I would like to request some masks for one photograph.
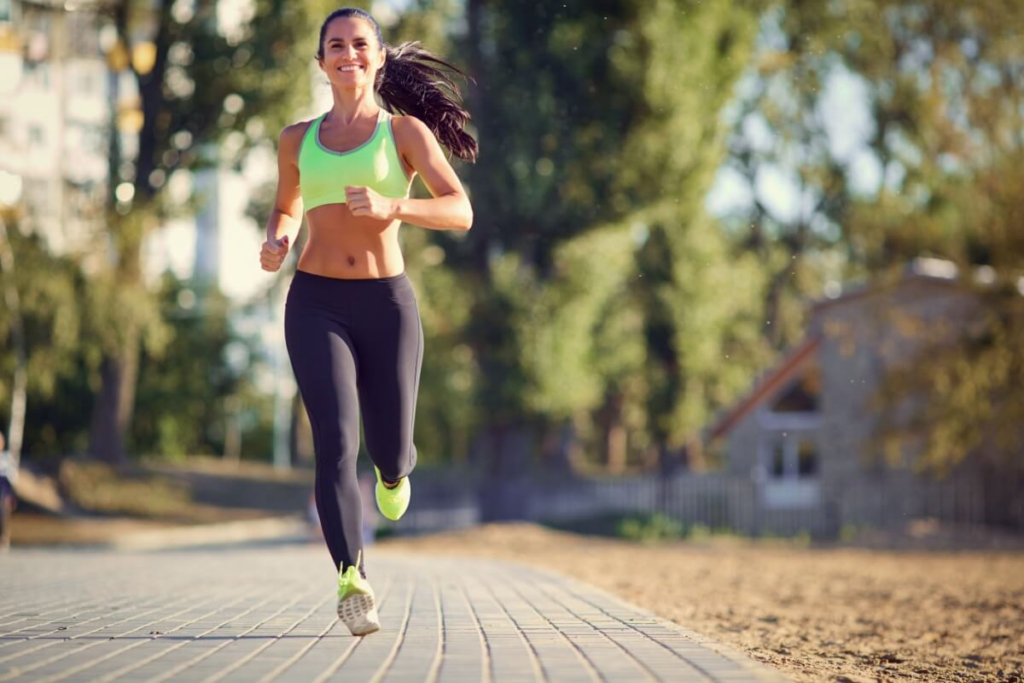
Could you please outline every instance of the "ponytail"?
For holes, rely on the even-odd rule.
[[[435,56],[421,46],[420,42],[406,42],[396,46],[386,46],[386,62],[378,77],[377,91],[388,110],[393,113],[413,115],[423,121],[432,131],[439,141],[457,157],[466,161],[475,162],[479,144],[464,129],[471,116],[460,105],[460,91],[448,71],[465,76],[459,69]]]

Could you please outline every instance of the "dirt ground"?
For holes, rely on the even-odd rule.
[[[1024,681],[1024,551],[912,552],[840,548],[820,549],[727,539],[654,546],[561,533],[526,524],[485,526],[461,532],[383,541],[374,549],[471,555],[508,559],[559,571],[591,583],[662,616],[733,647],[799,681]]]

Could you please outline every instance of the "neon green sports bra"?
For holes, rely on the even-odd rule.
[[[323,146],[319,135],[320,125],[327,113],[320,116],[307,129],[300,146],[298,165],[300,177],[300,193],[306,210],[333,203],[346,203],[345,186],[367,186],[381,195],[390,198],[403,198],[408,196],[411,180],[400,160],[394,137],[391,114],[379,108],[376,127],[370,138],[359,146],[344,152],[333,151]]]

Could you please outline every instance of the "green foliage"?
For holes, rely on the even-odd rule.
[[[166,343],[157,351],[146,351],[141,356],[135,415],[131,432],[135,452],[158,453],[170,458],[193,454],[208,454],[223,451],[212,447],[208,436],[212,426],[224,422],[223,397],[231,393],[235,379],[226,364],[225,349],[231,338],[227,317],[227,301],[215,291],[195,291],[167,272],[163,278],[158,296],[161,314],[167,328]]]
[[[530,376],[525,370],[522,349],[528,341],[531,304],[539,294],[540,285],[535,271],[523,263],[518,254],[509,253],[495,259],[490,271],[487,290],[479,286],[471,289],[476,294],[471,309],[470,321],[466,332],[474,348],[483,381],[478,385],[476,394],[477,404],[485,412],[487,423],[500,425],[521,423],[527,415],[528,396],[532,389]]]
[[[628,517],[620,522],[617,529],[617,535],[624,539],[645,543],[653,543],[680,539],[687,535],[684,525],[678,521],[658,513],[644,516],[635,515]]]
[[[136,135],[111,130],[106,207],[93,207],[94,212],[107,211],[105,231],[89,242],[96,252],[88,255],[91,265],[83,297],[90,312],[83,334],[87,366],[100,368],[89,447],[95,456],[114,461],[125,460],[125,444],[134,408],[140,352],[159,355],[169,332],[153,296],[142,279],[142,248],[146,235],[163,219],[181,210],[163,192],[172,175],[210,166],[238,166],[245,153],[291,120],[296,102],[308,100],[308,78],[295,76],[307,73],[318,36],[315,27],[327,10],[320,1],[254,0],[234,25],[218,16],[218,3],[144,3],[137,0],[119,0],[103,6],[103,21],[118,41],[112,54],[126,55],[148,44],[152,48],[153,62],[145,66],[131,59],[123,59],[124,75],[134,77],[142,123]],[[167,444],[188,442],[181,425],[165,421],[157,429]],[[131,200],[115,199],[115,189],[125,182],[133,188]],[[198,208],[194,198],[188,202],[192,210]]]
[[[724,150],[724,129],[716,114],[730,95],[753,41],[756,15],[736,2],[605,2],[598,5],[513,7],[473,2],[467,9],[469,32],[456,43],[480,84],[471,93],[470,106],[480,123],[481,160],[464,171],[475,206],[484,208],[467,240],[443,242],[452,266],[467,271],[474,295],[473,322],[466,331],[482,374],[478,397],[482,425],[530,421],[557,425],[571,419],[593,453],[622,425],[629,433],[627,449],[636,456],[653,444],[677,446],[701,427],[709,412],[731,398],[763,353],[738,354],[731,363],[714,365],[724,348],[738,347],[753,339],[761,286],[752,261],[734,258],[718,227],[704,217],[701,206]]]
[[[641,512],[611,513],[557,522],[546,522],[547,526],[561,530],[577,533],[623,539],[643,543],[653,544],[683,540],[696,541],[704,541],[716,536],[733,535],[732,531],[726,528],[712,528],[699,523],[687,524],[661,513]]]
[[[729,0],[713,2],[678,2],[674,0],[659,0],[643,4],[635,29],[640,48],[630,54],[635,61],[629,69],[642,86],[636,93],[639,101],[632,104],[636,109],[615,174],[615,189],[625,196],[618,199],[630,210],[662,202],[674,203],[687,219],[705,196],[722,157],[726,131],[717,114],[732,95],[734,85],[748,59],[754,36],[755,16],[740,4]]]
[[[16,223],[7,225],[15,262],[14,274],[2,273],[4,287],[11,283],[17,289],[27,348],[28,392],[31,398],[47,398],[52,396],[60,379],[74,374],[77,370],[74,354],[83,320],[83,311],[74,303],[81,282],[76,263],[71,259],[54,256],[40,237],[34,234],[23,234]],[[6,343],[11,334],[13,311],[5,305],[0,308],[0,339],[5,341],[0,347],[0,413],[8,409],[15,358],[13,344]]]
[[[627,207],[616,209],[608,199],[618,172],[622,138],[635,109],[640,84],[609,55],[618,48],[635,54],[634,3],[625,1],[588,2],[573,0],[567,4],[519,6],[477,2],[467,9],[469,32],[456,43],[478,85],[470,90],[469,104],[479,135],[482,153],[478,162],[463,169],[476,206],[487,207],[472,235],[457,251],[477,254],[476,268],[485,268],[488,249],[509,250],[523,255],[526,261],[546,269],[552,249],[561,241],[617,219]]]
[[[54,256],[39,235],[21,233],[18,221],[5,218],[14,260],[14,273],[3,272],[2,287],[13,285],[17,291],[27,357],[27,401],[23,450],[27,453],[43,455],[67,452],[84,446],[84,435],[88,427],[88,407],[91,401],[81,331],[88,325],[89,311],[77,298],[84,284],[77,263],[73,258]],[[4,304],[0,309],[0,424],[5,433],[9,421],[16,361],[15,347],[11,340],[14,311]]]
[[[763,273],[751,255],[737,257],[719,227],[704,214],[703,202],[724,152],[725,128],[716,114],[731,95],[733,86],[750,53],[755,17],[746,9],[732,2],[692,3],[659,2],[651,4],[638,22],[646,49],[641,113],[626,139],[617,188],[637,204],[631,217],[638,229],[649,236],[638,258],[649,352],[647,374],[651,381],[647,404],[656,443],[674,450],[693,440],[714,411],[737,394],[766,355],[756,336],[763,297]]]
[[[450,462],[464,459],[468,452],[472,432],[476,427],[477,414],[473,398],[479,387],[478,361],[466,340],[472,302],[472,292],[459,278],[459,274],[443,264],[444,252],[440,246],[430,244],[428,231],[407,228],[402,234],[407,270],[414,284],[425,338],[424,359],[417,402],[416,441],[420,461],[424,463]]]
[[[527,335],[522,349],[524,369],[532,379],[533,388],[526,402],[531,409],[555,419],[570,417],[580,411],[591,411],[598,407],[609,382],[639,368],[644,350],[627,337],[614,339],[621,347],[615,355],[606,358],[601,354],[599,333],[610,331],[609,327],[600,328],[602,322],[621,319],[612,308],[623,303],[620,297],[633,270],[633,243],[625,226],[612,226],[596,229],[563,243],[553,254],[553,275],[532,303]]]
[[[994,282],[977,293],[981,319],[953,339],[932,340],[888,376],[875,400],[882,430],[871,449],[897,463],[909,458],[920,468],[946,472],[983,445],[1019,461],[1020,437],[1009,425],[1021,424],[1024,409],[1011,387],[1019,385],[1023,344],[1016,282],[1024,271],[1024,232],[1020,231],[1021,104],[1024,100],[1024,52],[1019,37],[1024,21],[1024,5],[996,1],[966,4],[943,0],[874,0],[821,4],[790,0],[773,3],[762,16],[757,48],[736,102],[729,107],[736,131],[730,142],[729,165],[754,186],[759,173],[776,167],[791,176],[805,200],[796,218],[779,217],[756,199],[730,223],[734,233],[759,254],[768,271],[769,337],[777,348],[792,342],[802,330],[803,297],[818,295],[821,280],[866,276],[881,279],[916,256],[932,255],[950,259],[966,274],[979,264],[991,265]],[[836,75],[865,89],[869,117],[867,137],[853,153],[839,154],[829,142],[824,86]],[[877,188],[854,183],[852,159],[876,166],[882,174]],[[967,274],[959,285],[964,294],[976,289]],[[767,132],[753,140],[742,132],[751,126]]]
[[[136,409],[131,431],[132,451],[178,459],[188,455],[219,455],[225,452],[226,429],[230,420],[241,420],[242,452],[251,452],[250,442],[259,444],[257,455],[264,456],[269,447],[265,432],[270,419],[270,400],[253,390],[254,370],[258,365],[255,345],[235,332],[230,324],[231,303],[214,288],[183,282],[168,273],[163,278],[159,294],[160,310],[168,328],[167,342],[159,353],[145,352],[141,356]],[[240,366],[232,367],[232,356]]]
[[[1024,384],[1024,354],[1020,351],[1024,338],[1024,300],[1015,290],[977,293],[978,315],[951,341],[946,335],[924,340],[919,349],[889,372],[875,397],[874,406],[881,416],[880,429],[870,445],[873,452],[883,454],[888,462],[899,466],[908,459],[915,469],[945,475],[981,448],[989,448],[988,464],[993,466],[1020,465],[1024,439],[1020,427],[1024,404],[1020,389]]]
[[[869,86],[879,130],[871,148],[881,161],[899,172],[888,174],[876,200],[862,199],[849,214],[851,239],[872,269],[880,272],[922,253],[946,257],[959,265],[961,293],[975,297],[977,316],[951,339],[926,341],[915,356],[892,371],[876,396],[883,427],[874,446],[894,461],[910,452],[915,466],[943,474],[983,448],[1003,464],[1023,464],[1024,440],[1018,427],[1024,419],[1019,387],[1024,379],[1024,307],[1021,303],[1020,278],[1024,273],[1024,233],[1019,228],[1024,206],[1021,196],[1021,105],[1024,100],[1024,50],[1019,39],[1024,20],[1024,6],[997,2],[966,6],[939,0],[906,4],[877,0],[843,16],[846,35],[861,38],[839,50],[846,62],[864,77]],[[989,267],[989,283],[973,281],[978,264]],[[885,16],[884,30],[871,29],[871,16]]]

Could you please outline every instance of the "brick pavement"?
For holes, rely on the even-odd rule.
[[[7,681],[329,681],[426,681],[430,682],[583,681],[780,681],[786,679],[723,646],[642,611],[592,587],[558,575],[498,561],[421,557],[369,551],[368,571],[378,595],[383,630],[364,638],[353,638],[335,616],[334,572],[325,548],[319,545],[283,544],[147,552],[17,549],[0,558],[0,683]]]

